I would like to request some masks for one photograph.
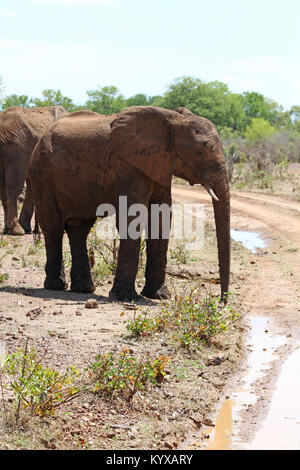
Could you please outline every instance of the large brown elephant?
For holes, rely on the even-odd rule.
[[[122,210],[119,196],[127,196],[127,205],[142,204],[148,208],[154,204],[171,204],[171,180],[173,175],[183,178],[192,184],[200,183],[208,190],[213,199],[217,236],[221,289],[221,295],[225,298],[228,291],[230,267],[230,200],[226,167],[222,145],[215,126],[205,118],[193,115],[190,111],[183,108],[173,111],[151,106],[133,106],[113,116],[104,117],[88,111],[75,112],[55,123],[41,139],[32,154],[29,172],[38,219],[45,238],[47,258],[45,288],[58,290],[67,288],[62,257],[62,239],[65,229],[68,235],[72,253],[71,290],[77,292],[94,292],[86,245],[87,236],[96,219],[97,206],[108,202],[116,208],[117,227],[120,232],[119,220]],[[133,300],[138,298],[135,288],[135,279],[137,274],[140,238],[123,235],[120,241],[117,270],[110,296],[110,300]],[[160,220],[159,237],[152,237],[148,234],[147,245],[146,282],[141,294],[149,298],[168,298],[170,294],[164,283],[167,258],[168,239],[162,236],[162,220]],[[134,218],[128,215],[126,234]]]
[[[36,108],[24,108],[15,106],[7,109],[0,116],[0,195],[4,210],[4,233],[8,233],[12,235],[22,235],[26,232],[29,233],[31,229],[30,224],[34,207],[29,183],[27,189],[19,221],[17,211],[17,199],[23,189],[28,170],[28,164],[31,153],[39,138],[56,120],[67,113],[62,106],[55,106]]]

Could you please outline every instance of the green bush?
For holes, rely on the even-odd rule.
[[[148,356],[140,359],[134,356],[128,348],[124,348],[119,354],[111,352],[107,354],[99,354],[87,370],[90,375],[92,383],[91,390],[95,393],[103,393],[109,396],[121,392],[125,398],[129,401],[133,398],[134,394],[139,390],[143,388],[149,383],[155,385],[163,380],[166,365],[170,362],[170,359],[164,356],[157,357],[152,361]]]
[[[215,335],[228,329],[229,325],[236,321],[240,316],[228,303],[226,306],[217,298],[207,293],[203,298],[203,289],[199,286],[191,288],[186,292],[175,296],[175,299],[169,302],[152,318],[147,318],[147,311],[142,314],[134,314],[134,318],[125,321],[127,330],[135,337],[142,337],[150,334],[156,331],[168,331],[172,334],[172,338],[176,340],[182,347],[189,348],[194,345],[202,343],[206,343]]]
[[[37,359],[37,353],[33,350],[28,350],[27,341],[25,351],[17,350],[15,353],[6,355],[1,370],[2,373],[12,377],[8,384],[9,389],[13,392],[13,398],[16,409],[16,421],[18,421],[21,411],[26,410],[30,416],[38,415],[42,416],[54,414],[56,408],[78,396],[85,389],[74,381],[79,379],[81,373],[72,366],[63,373],[49,367],[45,367]]]

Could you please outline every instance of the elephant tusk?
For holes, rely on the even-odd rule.
[[[212,198],[213,199],[219,202],[219,200],[217,196],[216,196],[214,192],[210,187],[206,187],[206,191],[207,190],[209,194]]]

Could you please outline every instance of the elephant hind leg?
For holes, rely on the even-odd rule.
[[[71,290],[75,292],[80,292],[87,293],[94,292],[95,288],[91,275],[90,268],[89,259],[86,244],[87,237],[96,219],[92,218],[87,220],[73,219],[69,220],[66,225],[66,229],[70,243],[72,259],[71,278]]]
[[[66,290],[68,286],[65,280],[65,276],[63,260],[62,248],[63,230],[59,232],[50,232],[48,231],[44,232],[46,249],[47,259],[45,270],[46,270],[46,278],[44,284],[45,289],[57,290]]]
[[[9,231],[7,223],[8,216],[7,205],[7,198],[6,194],[2,194],[2,204],[4,212],[4,227],[3,232],[4,234],[8,234]]]
[[[8,199],[7,204],[8,218],[7,222],[8,232],[9,235],[14,235],[18,236],[26,234],[25,233],[25,231],[20,224],[18,219],[17,212],[17,200]]]
[[[6,194],[7,198],[6,199],[6,209],[7,211],[6,224],[8,228],[8,233],[11,235],[24,235],[25,231],[20,224],[18,219],[17,206],[17,199],[21,192],[22,192],[24,181],[16,177],[17,180],[15,184],[12,183],[14,180],[10,172],[6,172],[5,178]]]
[[[25,200],[24,200],[19,220],[20,225],[21,225],[25,232],[26,233],[31,233],[31,221],[34,209],[33,199],[32,194],[30,182],[27,179],[26,186],[27,186],[26,191]]]

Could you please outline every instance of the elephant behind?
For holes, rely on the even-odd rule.
[[[7,109],[0,116],[0,196],[4,211],[4,233],[8,233],[12,235],[22,235],[31,231],[30,223],[34,209],[30,185],[27,179],[28,165],[29,159],[34,147],[41,136],[50,126],[54,122],[61,117],[68,114],[62,106],[54,106],[35,108],[24,108],[15,106]],[[17,209],[17,199],[23,190],[25,179],[27,182],[27,190],[19,220],[18,218]]]

